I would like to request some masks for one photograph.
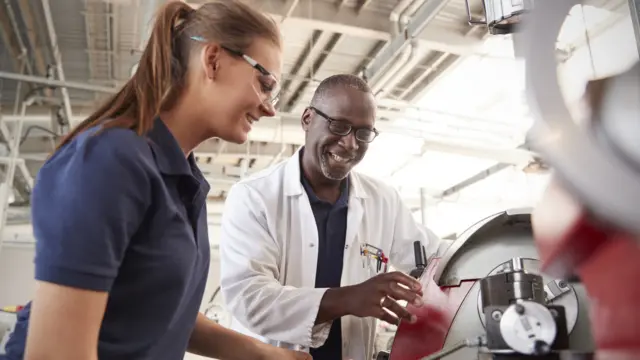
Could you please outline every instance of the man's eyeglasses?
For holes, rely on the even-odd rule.
[[[260,90],[261,93],[267,96],[266,102],[270,103],[275,109],[279,101],[281,93],[280,92],[281,88],[280,83],[275,76],[255,60],[249,56],[239,51],[223,46],[220,47],[234,56],[241,58],[257,71],[261,89]],[[200,36],[191,36],[191,39],[195,41],[204,43],[208,41]]]
[[[329,128],[330,132],[336,135],[341,136],[347,136],[353,131],[356,139],[357,140],[364,143],[370,143],[379,135],[378,131],[374,128],[363,127],[359,128],[354,127],[351,123],[345,121],[333,119],[323,112],[314,107],[307,107],[326,120],[329,124]]]

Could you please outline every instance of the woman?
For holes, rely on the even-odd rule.
[[[309,355],[272,347],[219,326],[198,313],[208,275],[209,251],[205,203],[209,187],[195,163],[192,150],[203,141],[215,136],[236,143],[245,142],[253,122],[263,116],[273,116],[281,64],[281,41],[278,28],[270,19],[238,1],[219,0],[206,4],[195,10],[181,2],[171,2],[160,11],[135,75],[112,99],[70,133],[40,171],[33,194],[33,228],[37,240],[35,265],[38,284],[34,300],[20,316],[20,322],[7,347],[9,359],[180,359],[186,351],[221,359],[307,359]]]

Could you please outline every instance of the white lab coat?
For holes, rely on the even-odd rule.
[[[316,224],[309,200],[300,182],[299,151],[289,160],[258,173],[234,185],[229,192],[222,217],[222,226],[220,244],[221,270],[221,292],[232,318],[233,329],[277,346],[307,351],[324,343],[330,330],[330,322],[314,326],[321,300],[326,289],[314,288],[318,252],[318,237]],[[377,274],[375,260],[366,265],[360,254],[360,245],[366,243],[382,249],[396,269],[407,272],[415,266],[413,242],[419,240],[426,246],[428,256],[437,251],[439,241],[434,234],[415,221],[410,211],[402,202],[396,191],[378,180],[351,171],[344,259],[335,259],[344,263],[340,286],[359,284]],[[342,317],[343,359],[367,360],[372,358],[376,322],[375,318]]]

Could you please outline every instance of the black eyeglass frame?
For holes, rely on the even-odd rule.
[[[329,123],[329,131],[335,135],[342,136],[347,136],[353,132],[355,137],[357,141],[364,143],[370,143],[377,138],[379,134],[378,130],[374,128],[362,127],[356,127],[347,121],[335,119],[329,116],[325,113],[310,105],[307,109],[313,111]],[[348,130],[345,132],[340,132],[333,130],[331,125],[335,123],[341,124],[346,126]],[[368,134],[373,134],[373,137],[369,140],[363,140],[358,137],[358,133],[362,134],[361,130],[364,131]]]

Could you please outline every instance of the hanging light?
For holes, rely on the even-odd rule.
[[[532,9],[534,0],[482,0],[485,18],[482,20],[472,18],[469,0],[465,0],[467,8],[468,21],[470,25],[484,25],[488,27],[490,34],[497,35],[503,35],[513,33],[516,25],[520,22],[522,15]]]

